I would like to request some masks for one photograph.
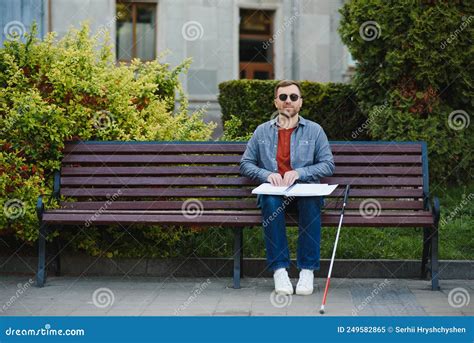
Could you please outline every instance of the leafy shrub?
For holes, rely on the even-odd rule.
[[[209,140],[216,124],[205,124],[202,119],[202,112],[187,114],[187,100],[178,79],[180,74],[187,71],[191,61],[187,59],[173,69],[157,60],[144,63],[134,59],[130,65],[116,65],[109,44],[99,45],[99,36],[90,37],[88,25],[83,25],[80,30],[71,29],[65,37],[57,41],[53,32],[42,40],[36,39],[34,31],[24,37],[24,41],[16,39],[5,42],[4,48],[0,49],[0,145],[2,149],[0,156],[1,167],[0,197],[5,216],[0,218],[0,230],[13,231],[18,238],[31,244],[37,239],[38,223],[35,213],[35,203],[39,194],[45,194],[46,198],[50,198],[53,172],[59,169],[65,140]],[[129,239],[122,229],[108,229],[105,234],[91,228],[70,242],[74,248],[82,248],[93,254],[103,252],[109,240],[113,240],[119,248],[113,254],[127,254],[143,251],[141,243]],[[171,234],[157,227],[141,229],[139,235],[153,247],[176,243],[181,235],[179,230]],[[172,110],[175,100],[175,92],[179,97],[180,106],[173,115]]]

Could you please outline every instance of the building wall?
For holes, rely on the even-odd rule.
[[[100,30],[105,30],[109,31],[112,42],[115,37],[115,0],[51,0],[51,21],[50,26],[52,30],[58,33],[58,37],[64,36],[68,29],[73,26],[77,28],[84,22],[89,22],[91,33],[95,34]]]
[[[4,41],[8,38],[7,35],[13,34],[13,32],[19,33],[20,35],[31,30],[32,23],[36,22],[38,29],[38,36],[42,37],[47,32],[46,21],[47,11],[46,0],[0,0],[0,46],[2,46]]]
[[[221,134],[220,109],[217,100],[219,82],[239,78],[239,8],[245,8],[274,10],[274,61],[275,79],[287,78],[325,82],[343,82],[347,80],[348,54],[337,33],[337,29],[340,18],[338,10],[343,4],[345,0],[157,0],[157,48],[159,53],[170,50],[163,60],[174,66],[187,57],[192,57],[193,62],[187,75],[183,75],[181,80],[185,89],[189,95],[191,112],[204,107],[207,111],[206,120],[216,121],[220,125],[215,136]],[[63,35],[71,25],[78,26],[84,19],[89,21],[93,33],[99,30],[108,30],[114,42],[115,34],[115,0],[52,0],[52,29]]]

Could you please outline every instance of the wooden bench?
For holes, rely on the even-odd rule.
[[[256,207],[256,197],[251,194],[251,190],[257,183],[239,174],[239,163],[246,145],[240,142],[70,142],[66,144],[60,172],[55,175],[54,196],[68,200],[60,202],[61,209],[44,209],[42,198],[38,199],[37,210],[41,223],[39,233],[39,262],[37,278],[37,286],[43,286],[46,278],[46,244],[45,237],[50,229],[71,226],[78,228],[116,224],[129,228],[136,224],[145,225],[215,226],[232,228],[234,232],[234,257],[233,282],[235,288],[239,288],[242,274],[243,240],[242,227],[253,226],[257,229],[261,228],[261,212]],[[431,286],[433,290],[438,289],[438,240],[439,202],[436,198],[432,207],[429,200],[427,148],[425,142],[330,142],[337,170],[332,177],[324,178],[321,182],[341,185],[327,198],[322,220],[322,226],[337,226],[341,204],[340,198],[346,185],[351,184],[350,198],[344,219],[343,230],[355,227],[394,228],[423,228],[423,251],[421,261],[421,277],[426,279],[428,270],[431,270]],[[196,206],[202,211],[195,213]],[[289,218],[288,223],[297,224]],[[374,207],[375,212],[371,212],[370,207]]]

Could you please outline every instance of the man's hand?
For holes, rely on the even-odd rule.
[[[272,173],[267,177],[267,181],[268,181],[274,186],[285,186],[283,179],[279,173]]]
[[[284,186],[291,186],[299,177],[299,175],[297,171],[293,170],[291,171],[289,171],[284,174],[283,183]]]

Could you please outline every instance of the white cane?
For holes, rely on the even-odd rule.
[[[330,282],[331,275],[336,251],[339,238],[340,230],[341,228],[344,215],[344,211],[346,206],[347,201],[350,188],[350,185],[347,185],[345,190],[343,203],[341,211],[341,214],[338,227],[336,238],[332,254],[330,266],[328,276],[326,283],[323,299],[322,304],[320,310],[320,314],[324,314],[326,310],[324,310],[326,302],[327,294]]]

